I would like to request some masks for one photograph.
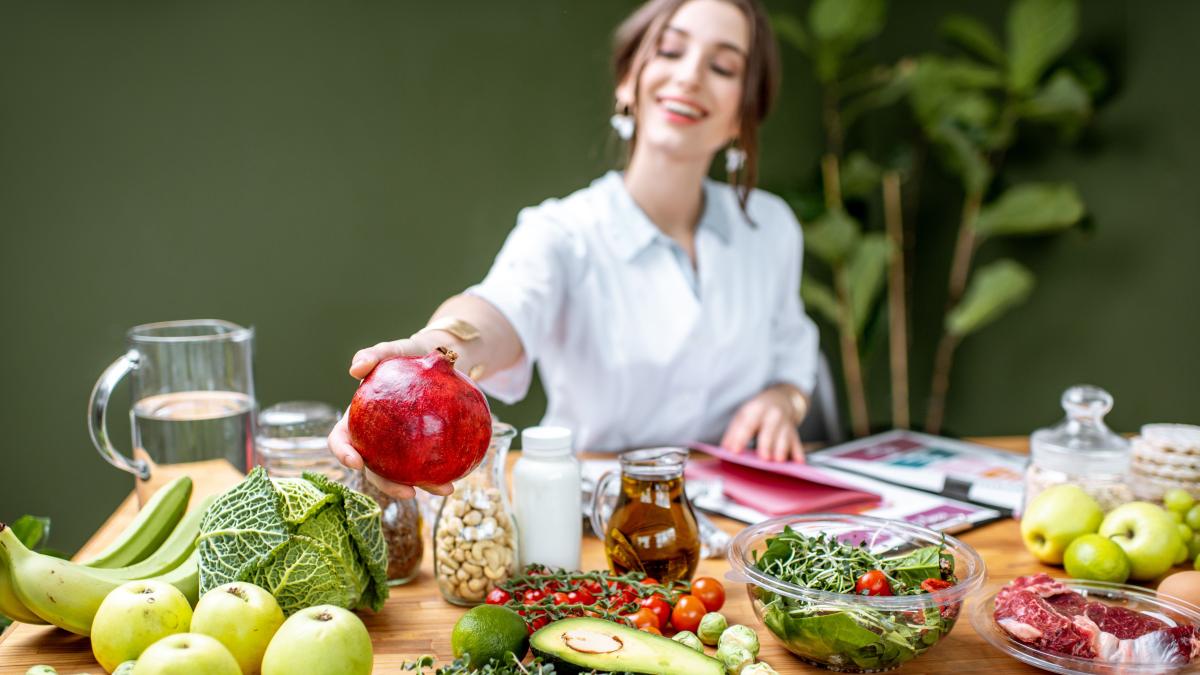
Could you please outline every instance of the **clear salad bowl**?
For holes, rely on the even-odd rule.
[[[834,514],[781,516],[743,529],[733,540],[728,556],[731,565],[730,580],[746,583],[755,615],[783,646],[801,659],[830,670],[849,672],[876,672],[893,669],[925,652],[949,633],[959,617],[965,599],[979,589],[987,576],[983,560],[973,548],[954,537],[904,522],[865,516]],[[768,575],[756,567],[756,557],[766,550],[767,540],[783,533],[786,527],[807,536],[826,534],[853,546],[864,542],[868,551],[888,558],[945,542],[945,551],[952,559],[957,583],[941,590],[916,595],[874,596],[830,592],[799,586]]]

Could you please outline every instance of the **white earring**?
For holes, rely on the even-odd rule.
[[[625,141],[629,141],[633,137],[635,126],[635,119],[629,112],[629,106],[621,106],[620,111],[610,117],[610,124],[620,138]]]
[[[732,143],[727,149],[725,154],[726,164],[726,169],[728,173],[735,173],[739,171],[744,167],[747,157],[746,152]]]

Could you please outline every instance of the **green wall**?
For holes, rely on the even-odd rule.
[[[522,207],[574,190],[611,165],[617,153],[606,129],[611,102],[607,65],[610,32],[632,2],[281,3],[21,2],[0,1],[0,267],[2,309],[4,461],[0,470],[0,520],[31,512],[54,518],[53,545],[73,551],[131,488],[132,480],[101,462],[88,440],[84,408],[96,376],[121,351],[124,329],[139,322],[216,316],[257,327],[256,379],[261,404],[305,398],[345,404],[355,385],[344,371],[355,348],[418,329],[438,302],[481,277]],[[1133,10],[1118,2],[1089,2],[1084,39],[1119,47],[1123,89],[1099,117],[1093,143],[1015,168],[1020,175],[1075,178],[1095,215],[1095,231],[1015,246],[1039,276],[1039,289],[1027,306],[962,346],[954,376],[947,428],[962,434],[1024,433],[1055,419],[1057,393],[1069,383],[1086,380],[1109,387],[1117,397],[1116,425],[1126,431],[1147,420],[1196,420],[1200,410],[1196,262],[1200,138],[1191,124],[1200,94],[1183,81],[1200,52],[1189,34],[1200,18],[1194,3],[1160,3]],[[810,177],[819,142],[815,87],[802,58],[788,53],[784,97],[764,132],[764,185],[779,189]],[[898,2],[879,53],[893,55],[933,47],[935,19],[955,2]],[[915,334],[926,343],[937,318],[944,232],[918,242]],[[538,396],[498,414],[520,426],[536,421],[543,401]],[[958,197],[933,177],[922,202],[955,211]],[[914,353],[914,391],[923,392],[929,356]],[[123,415],[113,416],[121,445],[129,442]],[[998,20],[994,3],[971,4]],[[876,357],[869,364],[877,378],[887,365]],[[884,411],[887,399],[877,390],[874,405]]]

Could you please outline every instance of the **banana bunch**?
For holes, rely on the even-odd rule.
[[[197,602],[199,591],[198,565],[195,550],[201,519],[215,496],[206,499],[190,512],[184,514],[192,489],[192,481],[185,476],[164,485],[141,510],[134,521],[113,544],[88,563],[76,563],[30,551],[4,523],[0,522],[0,612],[19,622],[35,624],[51,624],[80,635],[89,635],[94,614],[107,594],[125,582],[140,579],[157,579],[179,588],[193,605]]]

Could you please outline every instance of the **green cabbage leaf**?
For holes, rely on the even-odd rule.
[[[201,594],[227,582],[242,581],[253,583],[272,593],[287,616],[310,605],[332,604],[351,609],[369,607],[378,612],[389,594],[386,581],[387,553],[381,526],[379,505],[372,499],[316,473],[305,472],[302,478],[269,478],[261,467],[254,469],[245,480],[218,498],[203,516],[198,543]]]

